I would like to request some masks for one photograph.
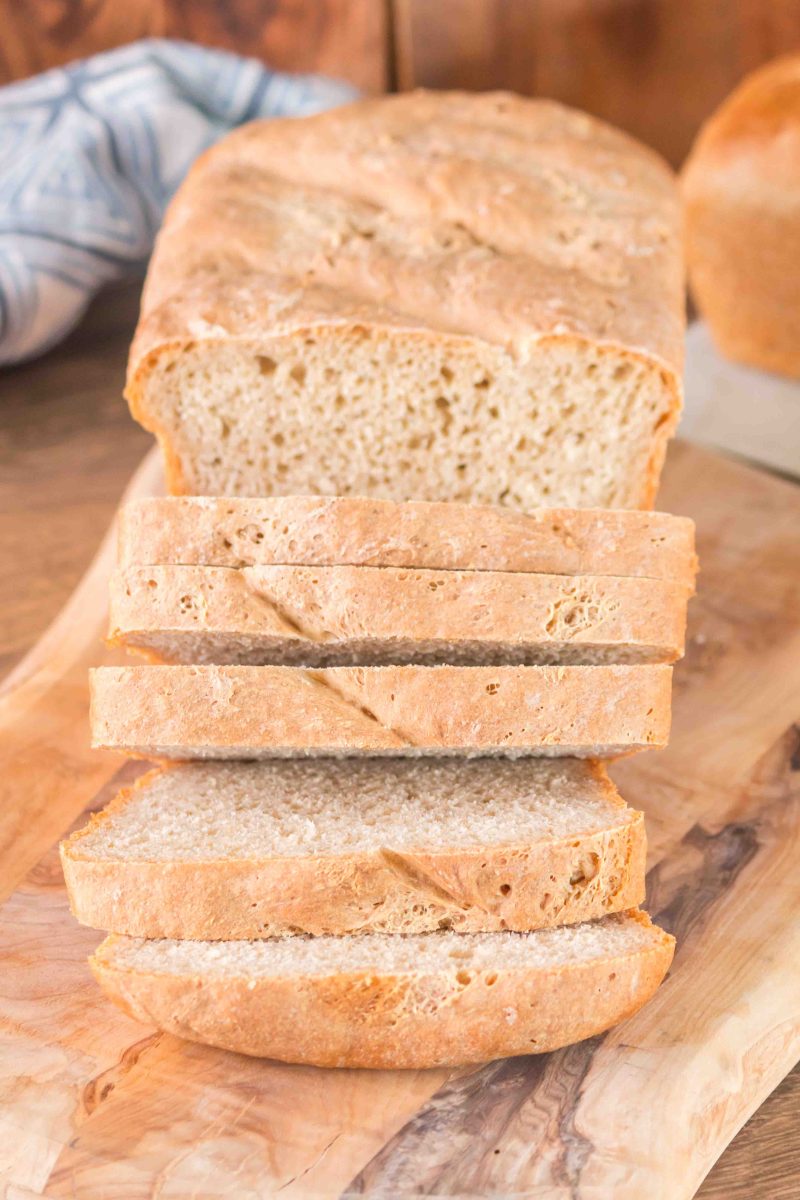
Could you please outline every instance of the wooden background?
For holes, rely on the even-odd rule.
[[[174,36],[257,55],[278,68],[324,71],[348,79],[369,93],[415,86],[482,88],[500,86],[557,97],[608,118],[648,141],[678,165],[701,121],[747,71],[779,53],[800,49],[800,0],[0,0],[0,82],[18,79],[63,62],[145,36]],[[135,318],[139,286],[131,284],[103,298],[67,342],[40,361],[3,373],[0,401],[0,676],[15,664],[59,610],[88,563],[131,472],[150,442],[130,420],[120,398],[125,354]],[[699,1192],[703,1200],[792,1200],[800,1195],[800,1068],[775,1092],[732,1144]]]
[[[778,54],[800,49],[800,0],[0,0],[0,83],[20,78],[70,60],[147,36],[177,37],[260,57],[278,68],[329,73],[349,80],[368,93],[419,86],[481,88],[507,87],[526,94],[544,94],[574,104],[622,126],[657,148],[675,165],[681,162],[700,123],[746,72]]]

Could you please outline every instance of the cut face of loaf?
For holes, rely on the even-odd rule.
[[[600,764],[576,760],[365,760],[328,761],[191,764],[144,776],[62,846],[62,860],[73,912],[83,923],[119,933],[150,938],[248,939],[290,934],[418,933],[446,927],[461,931],[528,930],[582,921],[636,906],[644,897],[645,834],[642,814],[625,807]]]
[[[414,666],[308,669],[268,666],[198,666],[101,667],[91,672],[93,746],[167,759],[297,757],[328,755],[410,757],[445,755],[486,756],[611,757],[667,743],[670,717],[671,667],[660,665],[635,666],[487,667]]]
[[[476,1063],[502,1057],[548,1051],[594,1035],[633,1014],[655,991],[671,963],[675,940],[652,924],[643,913],[633,911],[587,923],[528,933],[463,934],[446,931],[415,936],[368,934],[356,937],[285,938],[249,942],[145,941],[111,935],[90,961],[95,976],[113,1000],[135,1018],[182,1037],[247,1054],[328,1067],[415,1068]]]
[[[664,580],[692,592],[697,565],[692,520],[664,513],[593,509],[541,509],[525,512],[494,506],[412,501],[401,503],[357,497],[292,496],[264,498],[165,497],[138,499],[121,508],[118,527],[118,565],[122,568],[165,564],[235,567],[258,565],[353,565],[441,570],[466,570],[652,578]]]
[[[168,346],[150,360],[129,389],[134,415],[158,436],[167,458],[169,488],[184,493],[212,495],[357,494],[397,500],[413,497],[529,507],[541,504],[620,507],[652,504],[669,436],[678,422],[675,383],[665,370],[623,353],[570,338],[535,344],[524,364],[507,350],[462,339],[357,327],[331,333],[315,324],[297,334],[241,340],[207,339],[178,347]]]
[[[322,666],[421,663],[435,664],[618,663],[672,661],[682,654],[688,596],[684,588],[658,580],[487,572],[430,571],[352,566],[232,568],[166,566],[129,569],[116,573],[111,582],[110,641],[161,661],[182,663],[271,664]]]
[[[125,389],[133,414],[162,442],[172,492],[217,495],[357,494],[399,500],[410,497],[508,504],[526,509],[546,504],[646,508],[653,502],[666,446],[679,414],[683,329],[683,291],[678,194],[671,173],[651,152],[599,122],[550,102],[498,95],[414,94],[368,101],[302,120],[257,122],[227,137],[198,161],[170,206],[151,264]]]

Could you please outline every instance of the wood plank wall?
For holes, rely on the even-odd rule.
[[[594,113],[628,130],[659,150],[676,166],[682,161],[700,124],[748,71],[778,54],[800,49],[800,2],[796,0],[432,0],[396,0],[397,81],[401,89],[419,85],[476,89],[507,87],[526,94],[550,96]]]
[[[348,79],[367,93],[414,86],[484,88],[508,87],[526,94],[551,96],[583,108],[624,127],[658,149],[675,165],[681,162],[700,123],[746,72],[778,54],[800,50],[800,0],[0,0],[0,83],[23,77],[82,56],[147,36],[177,37],[257,56],[281,69],[320,71]]]
[[[21,0],[0,0],[0,82],[21,78],[81,56],[147,36],[177,37],[257,56],[281,69],[316,70],[348,79],[367,93],[418,86],[480,88],[507,87],[530,95],[548,95],[591,111],[625,128],[657,148],[676,166],[681,162],[700,123],[748,70],[779,54],[800,50],[800,0]]]
[[[347,79],[367,93],[383,92],[389,87],[389,6],[386,0],[0,0],[0,83],[24,77],[80,57],[146,37],[178,38],[261,58],[278,69],[320,72]]]

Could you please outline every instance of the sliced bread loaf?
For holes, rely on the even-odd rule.
[[[528,930],[583,921],[638,905],[644,897],[645,834],[642,814],[626,807],[600,763],[582,760],[320,760],[191,764],[145,775],[61,846],[61,857],[73,912],[86,925],[145,938],[248,939],[290,934],[415,933],[448,927],[461,931]]]
[[[179,1036],[251,1055],[329,1067],[417,1068],[482,1062],[499,1057],[543,1052],[590,1037],[633,1014],[655,991],[673,960],[674,939],[652,924],[643,913],[632,911],[577,925],[532,932],[458,933],[447,931],[417,935],[366,934],[354,937],[302,937],[222,942],[131,939],[112,934],[90,960],[95,976],[111,998],[133,1017]]]
[[[596,509],[541,509],[525,512],[495,506],[410,501],[403,503],[357,497],[290,496],[262,498],[164,497],[135,500],[119,510],[118,561],[120,567],[174,564],[240,567],[252,565],[361,565],[442,570],[476,570],[573,575],[633,576],[662,579],[693,591],[696,566],[693,521],[663,513]]]
[[[377,755],[386,756],[477,755],[611,757],[667,742],[670,718],[671,667],[661,665],[628,666],[494,667],[345,667],[314,670],[271,666],[172,666],[100,667],[91,672],[91,713],[93,745],[147,757],[181,759]]]
[[[126,392],[134,416],[157,435],[166,454],[170,491],[193,494],[283,495],[304,492],[500,502],[526,509],[545,502],[629,508],[650,506],[680,406],[684,314],[679,197],[672,174],[657,156],[619,131],[552,102],[498,94],[414,93],[369,100],[310,118],[256,122],[229,135],[198,160],[171,205],[151,261],[139,326],[131,351]]]
[[[182,663],[272,664],[320,666],[419,663],[483,664],[671,662],[683,652],[688,594],[685,588],[662,580],[487,572],[436,571],[358,566],[264,566],[235,569],[222,567],[154,566],[117,571],[111,580],[110,641],[162,661]]]

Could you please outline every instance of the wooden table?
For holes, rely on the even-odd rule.
[[[127,286],[109,293],[93,306],[82,325],[67,342],[40,361],[4,373],[0,393],[0,563],[0,668],[4,673],[18,661],[61,608],[93,554],[132,471],[149,445],[149,438],[130,421],[120,394],[127,346],[135,317],[138,286]],[[698,1195],[705,1200],[789,1200],[800,1195],[800,1067],[783,1082],[741,1132],[708,1177]],[[42,851],[52,841],[50,831],[41,830]],[[0,881],[12,865],[0,857]],[[36,829],[27,833],[36,840]]]

